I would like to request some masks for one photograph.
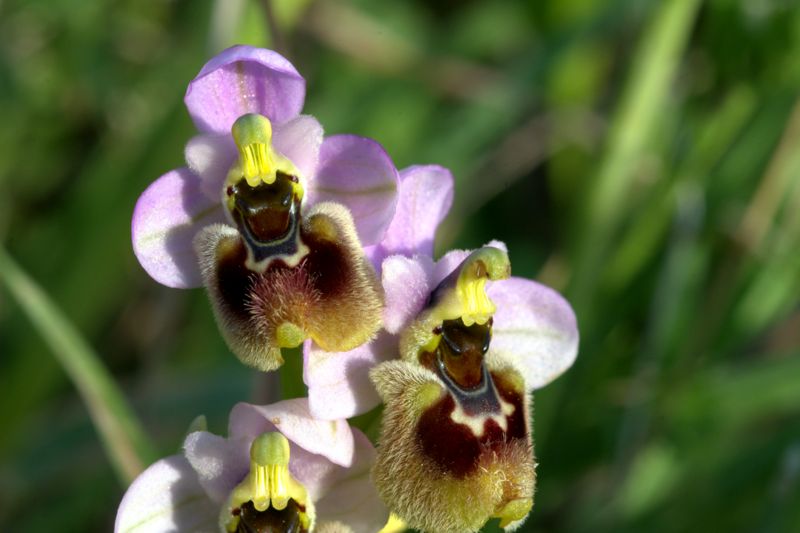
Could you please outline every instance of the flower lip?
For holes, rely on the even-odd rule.
[[[500,404],[499,412],[489,409],[467,412],[457,390],[452,390],[441,375],[410,361],[389,361],[372,370],[371,376],[386,404],[378,457],[372,474],[382,498],[412,528],[425,531],[478,531],[490,517],[497,516],[508,523],[524,518],[525,502],[531,499],[535,482],[535,474],[529,420],[529,401],[522,378],[512,367],[492,369],[487,380]]]

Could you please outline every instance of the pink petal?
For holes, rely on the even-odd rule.
[[[182,455],[174,455],[158,461],[152,465],[136,478],[126,492],[118,509],[115,524],[115,533],[187,533],[191,532],[214,533],[219,531],[218,518],[220,508],[209,499],[199,482],[196,474],[187,460]]]
[[[362,245],[369,245],[377,243],[382,239],[393,217],[397,201],[398,173],[392,161],[381,145],[373,140],[353,135],[336,135],[324,139],[320,151],[319,164],[316,175],[308,184],[307,197],[309,205],[325,201],[337,202],[346,206],[353,216]]]
[[[437,286],[433,282],[434,266],[430,257],[424,256],[418,256],[411,258],[398,255],[389,257],[382,264],[382,282],[385,294],[384,321],[384,327],[388,332],[396,334],[405,328],[424,307],[432,291]]]
[[[460,266],[463,261],[469,256],[472,250],[453,250],[448,252],[436,262],[433,277],[432,290],[438,286],[440,282],[446,278],[451,273]]]
[[[348,352],[327,352],[308,340],[304,347],[304,371],[303,378],[308,388],[310,411],[314,417],[327,420],[332,420],[351,417],[368,411],[380,403],[380,399],[369,377],[370,369],[381,362],[397,357],[397,338],[382,331],[375,340]]]
[[[493,240],[488,243],[483,246],[485,246],[497,248],[507,253],[508,253],[507,245],[503,242],[498,240]]]
[[[514,277],[492,283],[487,292],[498,308],[494,316],[493,337],[491,342],[490,353],[511,363],[522,373],[528,387],[534,389],[542,387],[556,378],[571,366],[577,354],[579,337],[574,312],[566,300],[554,290],[533,281]]]
[[[453,177],[449,170],[439,166],[429,165],[427,166],[412,166],[401,171],[397,207],[391,223],[381,244],[386,255],[399,254],[410,256],[417,254],[433,256],[434,237],[438,226],[442,221],[451,207],[453,199]]]
[[[312,501],[316,501],[329,491],[336,482],[343,468],[330,461],[321,455],[311,453],[291,443],[289,470],[293,477],[305,487]]]
[[[219,196],[211,198],[203,191],[201,180],[185,167],[168,172],[152,183],[140,196],[135,207],[132,222],[132,238],[134,251],[143,268],[157,281],[170,287],[181,288],[197,287],[201,285],[200,273],[192,242],[197,232],[205,226],[225,220]]]
[[[259,113],[270,119],[273,123],[280,124],[297,116],[303,107],[305,92],[305,81],[289,61],[274,51],[246,46],[235,46],[222,52],[206,63],[195,79],[189,84],[184,101],[197,128],[204,132],[230,133],[231,126],[237,118],[246,113]]]
[[[202,191],[208,197],[221,201],[223,186],[229,170],[237,160],[238,152],[230,134],[200,134],[190,139],[185,149],[185,159],[190,170],[200,178]]]
[[[302,174],[307,181],[316,174],[320,149],[323,139],[323,129],[319,122],[313,117],[308,115],[301,115],[285,123],[275,127],[274,132],[274,147],[294,164]]]
[[[354,533],[373,533],[380,530],[386,523],[390,513],[379,497],[370,477],[371,468],[375,461],[376,453],[374,448],[365,435],[357,430],[353,430],[355,441],[357,462],[350,468],[341,472],[341,476],[331,488],[329,493],[317,502],[316,508],[319,521],[339,521],[351,527]]]
[[[240,403],[235,406],[230,415],[229,434],[231,438],[245,437],[251,440],[262,433],[270,431],[279,431],[292,443],[310,453],[321,455],[339,466],[350,466],[353,461],[353,435],[346,420],[326,421],[313,418],[309,410],[307,398],[287,400],[264,406],[258,406],[244,403]]]
[[[196,473],[199,481],[211,499],[221,505],[226,501],[230,493],[246,476],[250,467],[249,454],[250,442],[243,439],[228,439],[203,431],[189,433],[184,442],[184,448],[185,456]]]

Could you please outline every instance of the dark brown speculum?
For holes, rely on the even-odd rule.
[[[251,249],[256,261],[276,254],[293,254],[296,250],[295,237],[300,216],[300,201],[294,189],[297,178],[279,172],[271,185],[262,183],[252,188],[244,178],[226,189],[226,194],[233,199],[229,203],[231,214],[240,232]]]
[[[219,234],[225,234],[211,245],[205,244],[203,252],[211,256],[203,262],[209,266],[204,273],[204,282],[212,298],[219,323],[227,334],[226,339],[233,350],[245,363],[265,371],[275,370],[282,363],[279,348],[295,346],[305,338],[311,338],[320,346],[329,351],[347,351],[367,341],[380,326],[382,299],[374,272],[365,261],[348,213],[344,207],[333,204],[322,204],[297,217],[299,222],[290,239],[271,245],[253,245],[243,232],[222,228]]]
[[[292,499],[288,503],[285,509],[279,511],[271,507],[262,512],[257,511],[251,501],[243,505],[238,510],[240,519],[236,531],[238,533],[308,533],[307,529],[303,527],[300,514],[305,512],[305,508],[299,505]]]
[[[459,479],[476,472],[482,454],[495,452],[517,439],[527,440],[524,393],[516,388],[499,373],[488,371],[484,360],[491,338],[491,324],[466,326],[458,319],[444,322],[441,329],[441,339],[435,353],[425,352],[420,357],[420,363],[435,371],[449,392],[424,412],[417,425],[417,437],[423,453],[444,471]],[[458,410],[462,418],[470,419],[470,424],[454,421],[454,413]]]

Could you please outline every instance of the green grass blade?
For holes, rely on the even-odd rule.
[[[89,411],[90,416],[98,432],[109,459],[122,482],[128,484],[149,464],[157,457],[154,446],[149,441],[138,420],[109,373],[88,343],[43,291],[16,263],[4,248],[0,246],[0,279],[32,322],[78,390]]]
[[[661,4],[650,27],[646,29],[620,102],[613,120],[609,139],[601,164],[592,182],[586,206],[586,215],[576,255],[575,273],[570,292],[571,300],[579,314],[587,311],[586,306],[591,302],[599,266],[617,227],[626,211],[627,192],[632,187],[636,166],[641,160],[665,103],[670,96],[670,90],[692,27],[699,0],[671,0]]]

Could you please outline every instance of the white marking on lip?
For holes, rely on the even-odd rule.
[[[472,433],[476,438],[480,438],[484,435],[485,423],[488,420],[494,420],[503,432],[507,431],[507,420],[510,415],[514,413],[515,409],[514,405],[505,401],[498,394],[498,399],[500,403],[501,409],[500,413],[488,413],[477,415],[470,415],[466,413],[457,401],[455,408],[450,416],[451,420],[456,423],[468,427]]]

